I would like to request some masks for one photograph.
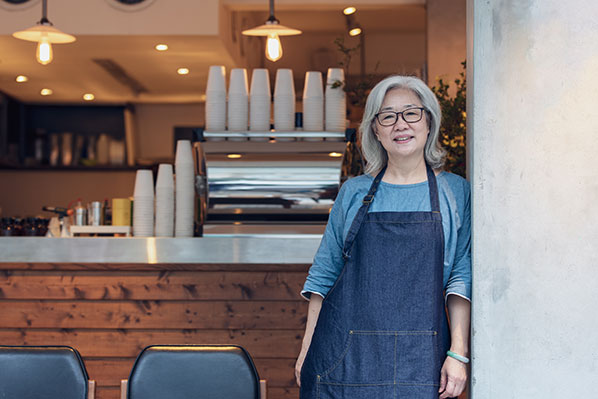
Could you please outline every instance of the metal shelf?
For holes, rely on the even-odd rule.
[[[280,138],[300,140],[303,139],[320,139],[338,141],[344,141],[346,136],[346,132],[334,132],[294,131],[287,132],[271,131],[265,131],[261,132],[255,131],[245,131],[241,132],[223,131],[219,132],[209,131],[204,131],[203,134],[204,139],[209,140],[213,138],[238,139],[247,139],[249,140],[257,138],[275,139]]]

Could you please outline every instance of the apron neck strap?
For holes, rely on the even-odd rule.
[[[428,179],[429,193],[431,209],[432,212],[440,212],[439,199],[438,189],[436,176],[434,172],[430,166],[426,162],[427,177]]]

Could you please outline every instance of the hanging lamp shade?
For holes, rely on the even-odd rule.
[[[42,37],[46,37],[49,42],[59,44],[76,42],[75,36],[65,33],[54,27],[48,24],[42,23],[38,23],[38,24],[27,29],[13,33],[13,37],[23,40],[35,42],[39,42]]]
[[[242,35],[253,36],[268,36],[273,34],[277,34],[279,36],[287,36],[298,35],[302,33],[302,31],[297,29],[287,27],[279,24],[277,20],[274,21],[268,20],[265,24],[249,29],[242,31]]]

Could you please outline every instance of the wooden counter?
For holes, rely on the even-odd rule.
[[[136,356],[145,346],[153,344],[238,344],[247,349],[254,359],[260,378],[268,380],[268,399],[299,398],[294,376],[294,363],[300,348],[308,304],[299,295],[309,267],[309,263],[120,263],[94,262],[88,262],[12,262],[0,257],[0,343],[14,345],[71,345],[81,352],[91,378],[97,381],[97,399],[118,399],[120,380],[127,378]]]

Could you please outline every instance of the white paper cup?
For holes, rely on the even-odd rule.
[[[224,66],[210,66],[208,75],[208,79],[206,88],[206,92],[213,91],[226,93],[225,71],[226,71]]]
[[[188,163],[193,164],[193,159],[191,146],[191,142],[188,140],[178,140],[177,142],[175,158],[175,164],[184,163]]]
[[[229,99],[231,94],[244,94],[246,97],[248,94],[248,87],[247,70],[244,68],[235,68],[231,70],[229,86],[229,92],[228,90]]]
[[[152,170],[138,170],[136,173],[134,192],[134,197],[144,197],[142,196],[153,197],[154,195],[154,188]]]
[[[305,81],[303,94],[303,98],[312,97],[323,97],[324,95],[323,89],[322,76],[321,72],[315,71],[307,71],[305,77]]]
[[[158,170],[156,182],[156,188],[161,187],[174,188],[173,168],[171,164],[160,164]],[[157,194],[157,189],[156,192]]]
[[[286,69],[278,69],[276,74],[276,78],[274,94],[275,97],[279,96],[283,96],[290,95],[295,99],[295,90],[294,86],[293,73],[291,69]]]
[[[266,95],[271,98],[271,92],[269,78],[268,69],[253,69],[252,74],[250,94],[251,96],[258,95]]]
[[[344,69],[340,68],[328,68],[327,73],[327,77],[326,82],[327,86],[332,85],[336,82],[341,82],[341,84],[344,84]]]

